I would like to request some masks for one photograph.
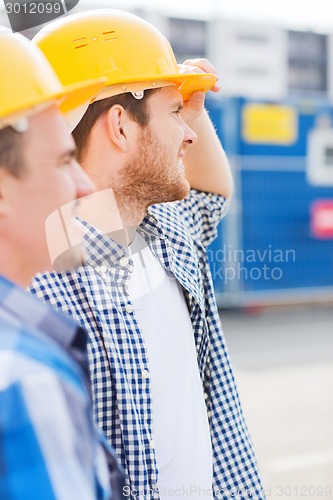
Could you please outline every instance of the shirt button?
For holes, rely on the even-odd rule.
[[[131,304],[127,304],[125,307],[126,312],[128,313],[132,313],[133,311],[134,310],[132,305]]]
[[[149,371],[146,369],[145,368],[142,372],[142,376],[144,379],[148,379],[149,377]]]
[[[127,257],[122,257],[119,262],[121,266],[127,266],[129,262],[129,258]]]
[[[103,265],[103,267],[102,265],[99,269],[101,273],[106,273],[108,269],[107,267]]]
[[[149,444],[150,449],[155,449],[155,441],[153,440],[151,440]]]

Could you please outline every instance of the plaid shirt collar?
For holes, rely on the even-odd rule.
[[[112,234],[106,234],[96,228],[86,221],[79,219],[79,221],[83,226],[85,231],[84,238],[84,242],[87,253],[85,264],[97,268],[104,265],[111,268],[119,266],[120,259],[128,256],[127,249],[119,244],[112,238]],[[162,240],[166,239],[165,233],[156,218],[152,213],[148,212],[138,227],[138,232],[147,239],[151,240],[158,239]]]
[[[63,315],[47,306],[30,295],[23,289],[0,275],[0,313],[4,314],[14,324],[24,325],[29,331],[33,335],[40,337],[51,339],[59,345],[73,357],[79,364],[86,374],[88,374],[86,347],[87,338],[85,330],[78,326],[68,317]]]

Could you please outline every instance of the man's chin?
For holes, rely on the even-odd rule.
[[[174,201],[180,201],[184,199],[188,196],[189,193],[191,188],[189,183],[187,179],[184,176],[183,181],[181,187],[180,185],[179,194],[177,198],[176,197]]]
[[[185,199],[188,195],[190,191],[190,184],[184,177],[181,183],[175,185],[170,189],[162,191],[156,194],[147,205],[147,208],[152,205],[163,203],[178,201]]]

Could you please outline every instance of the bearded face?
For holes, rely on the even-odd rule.
[[[132,157],[128,159],[127,163],[122,170],[119,176],[117,184],[113,189],[119,204],[123,206],[127,201],[138,205],[147,207],[153,204],[179,200],[183,199],[188,195],[190,187],[184,173],[184,168],[181,160],[185,150],[183,143],[177,143],[170,140],[170,137],[162,138],[158,137],[154,131],[148,126],[141,129],[140,136],[136,150]]]

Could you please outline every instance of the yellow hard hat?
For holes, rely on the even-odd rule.
[[[112,95],[119,94],[130,91],[157,87],[173,83],[181,92],[184,100],[188,99],[192,92],[199,90],[206,92],[214,86],[216,79],[215,75],[204,73],[180,73],[172,48],[166,38],[153,26],[139,17],[124,11],[116,9],[101,9],[70,15],[50,23],[37,34],[33,40],[42,50],[52,65],[63,84],[70,84],[90,78],[105,76],[107,80],[107,85],[114,88]]]
[[[58,103],[61,110],[65,112],[78,106],[94,95],[104,86],[105,78],[92,79],[71,85],[65,86],[61,83],[48,61],[39,49],[21,34],[13,33],[7,28],[0,27],[0,66],[1,70],[0,87],[0,127],[12,122],[10,117],[20,117],[27,116],[47,103]]]

